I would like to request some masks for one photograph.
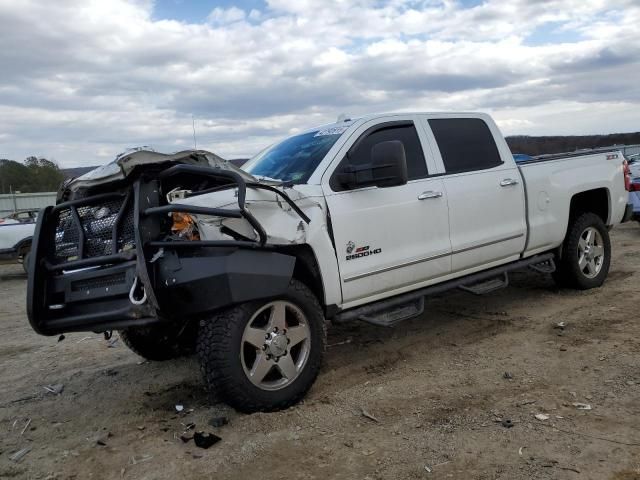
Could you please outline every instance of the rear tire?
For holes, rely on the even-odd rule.
[[[195,325],[168,325],[145,327],[134,327],[124,330],[119,331],[120,338],[128,348],[138,355],[148,360],[155,361],[163,361],[185,356],[192,355],[195,351],[195,334],[196,330]]]
[[[554,279],[558,286],[585,290],[601,286],[607,277],[610,266],[611,256],[611,246],[608,230],[600,217],[592,213],[584,213],[573,220],[569,227],[562,249],[562,257],[557,263],[557,268],[553,275]]]
[[[238,410],[247,413],[259,411],[273,411],[287,408],[302,399],[314,382],[319,372],[326,341],[325,319],[321,307],[313,293],[302,283],[294,279],[284,294],[274,299],[255,301],[237,305],[217,313],[213,318],[201,321],[197,347],[203,377],[212,398],[219,398]]]

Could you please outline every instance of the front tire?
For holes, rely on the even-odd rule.
[[[27,251],[22,257],[22,266],[25,273],[28,274],[29,272],[29,267],[30,251]]]
[[[570,226],[562,248],[562,258],[557,263],[557,269],[553,275],[554,279],[559,286],[585,290],[601,286],[607,277],[610,266],[611,256],[611,245],[608,230],[600,217],[592,213],[584,213],[575,219]]]
[[[324,315],[316,297],[305,285],[294,279],[284,294],[274,299],[249,302],[229,308],[206,320],[201,321],[197,345],[197,350],[205,383],[210,392],[241,412],[272,411],[287,408],[302,399],[314,382],[319,372],[326,341],[326,333]]]

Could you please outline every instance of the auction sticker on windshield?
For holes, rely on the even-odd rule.
[[[331,135],[337,135],[341,134],[349,128],[349,126],[340,126],[338,127],[333,127],[321,130],[320,130],[313,136],[315,137]]]

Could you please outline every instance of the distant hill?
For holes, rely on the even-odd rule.
[[[618,145],[629,145],[640,144],[640,132],[632,133],[620,133],[604,135],[564,136],[510,136],[505,138],[510,148],[513,153],[521,153],[534,156],[546,154],[570,152],[577,150],[611,146]]]

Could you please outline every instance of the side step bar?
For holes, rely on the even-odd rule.
[[[481,295],[489,293],[499,289],[506,288],[509,284],[508,272],[504,271],[500,276],[468,285],[460,285],[458,289],[477,295]]]
[[[401,321],[420,315],[424,310],[424,297],[441,293],[453,289],[458,288],[478,295],[506,287],[508,283],[508,272],[529,267],[543,273],[550,273],[555,270],[554,253],[545,253],[456,279],[437,284],[359,307],[340,312],[330,320],[335,323],[342,323],[353,320],[360,320],[380,326],[392,326]]]

